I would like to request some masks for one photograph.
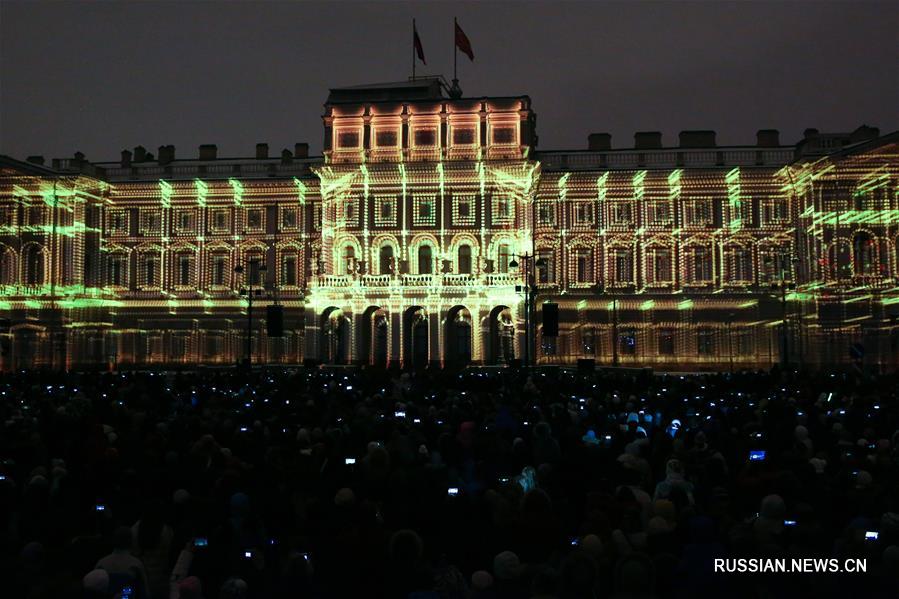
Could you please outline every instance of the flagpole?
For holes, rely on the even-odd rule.
[[[457,79],[457,54],[458,50],[455,37],[456,35],[457,20],[454,16],[454,29],[453,33],[454,41],[453,39],[454,55],[454,73],[453,78],[455,82]]]
[[[412,56],[412,80],[415,80],[416,63],[416,58],[415,39],[416,27],[415,18],[413,18],[413,33]]]

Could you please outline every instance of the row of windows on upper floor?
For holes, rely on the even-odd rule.
[[[683,198],[677,201],[665,200],[649,200],[638,202],[631,200],[610,200],[601,204],[588,200],[577,200],[569,202],[570,212],[566,214],[561,205],[555,202],[537,200],[535,211],[536,226],[554,227],[562,225],[573,227],[595,227],[597,222],[614,227],[653,226],[662,227],[685,226],[708,227],[738,221],[745,226],[783,225],[791,220],[789,199],[781,197],[769,197],[761,199],[746,198],[738,202],[731,203],[726,200],[717,200],[707,197]]]
[[[141,208],[137,210],[137,233],[144,235],[164,235],[168,229],[177,234],[196,235],[200,234],[200,218],[204,216],[206,220],[204,230],[208,233],[230,233],[237,228],[244,232],[253,233],[268,233],[267,219],[270,215],[266,207],[254,207],[238,208],[228,207],[226,208],[174,208],[169,211],[159,208]],[[135,233],[132,224],[133,210],[114,208],[106,211],[106,234],[112,236],[127,236]],[[303,208],[299,206],[279,206],[277,210],[276,230],[280,232],[300,232],[303,220]],[[321,207],[317,203],[313,208],[312,220],[317,231],[320,227],[321,217]],[[172,218],[171,228],[165,226],[165,218]]]
[[[552,249],[537,249],[534,267],[535,280],[541,284],[572,283],[594,283],[600,278],[614,285],[671,285],[679,282],[685,285],[706,285],[718,282],[736,285],[747,285],[794,279],[792,264],[785,264],[773,245],[763,250],[734,244],[720,251],[709,245],[694,245],[678,250],[667,246],[646,248],[618,247],[599,252],[592,248],[578,247],[566,251],[560,270],[558,252]],[[428,243],[422,243],[410,251],[408,260],[400,259],[393,245],[386,243],[376,250],[377,262],[374,270],[358,253],[355,245],[345,245],[340,250],[335,274],[435,274],[439,267],[443,273],[469,274],[490,273],[509,273],[516,270],[512,267],[514,255],[509,244],[498,243],[493,254],[476,263],[472,245],[465,243],[458,245],[453,256],[437,264],[437,250]],[[871,268],[861,265],[862,270],[866,272]]]
[[[720,248],[712,244],[692,245],[680,248],[667,246],[635,247],[611,247],[604,250],[582,247],[568,248],[561,260],[554,249],[537,249],[534,278],[541,284],[590,284],[602,279],[606,284],[623,286],[722,285],[753,285],[795,279],[795,264],[785,259],[787,248],[771,245],[753,247],[734,243]],[[322,268],[310,260],[303,271],[299,248],[284,248],[274,254],[276,273],[265,275],[260,268],[266,261],[267,250],[256,248],[242,252],[242,263],[248,265],[244,275],[233,272],[233,251],[225,248],[199,252],[182,249],[167,251],[148,250],[133,252],[114,250],[105,255],[105,284],[119,287],[156,288],[173,284],[177,288],[229,288],[243,280],[258,286],[266,276],[282,287],[297,286],[304,272],[320,273]],[[377,248],[376,274],[435,274],[438,268],[446,274],[513,273],[511,244],[499,243],[490,256],[479,261],[475,245],[460,243],[450,260],[437,261],[438,251],[428,243],[421,243],[408,254],[410,260],[400,261],[393,245],[385,244]],[[874,239],[868,232],[859,232],[843,244],[831,244],[811,266],[815,278],[834,281],[857,277],[880,279],[891,276],[899,265],[899,240]],[[42,285],[48,282],[50,253],[39,243],[28,243],[20,254],[7,246],[0,246],[0,285]],[[355,274],[372,272],[353,244],[339,248],[335,274]],[[201,274],[197,264],[205,264]],[[129,276],[136,271],[136,280]]]

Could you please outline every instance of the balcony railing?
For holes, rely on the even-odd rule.
[[[434,276],[430,274],[410,274],[402,276],[402,282],[404,286],[421,287],[427,287],[432,285],[434,281]]]

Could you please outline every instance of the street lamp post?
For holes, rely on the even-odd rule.
[[[778,284],[780,289],[781,317],[782,356],[781,357],[782,366],[786,367],[789,363],[789,336],[787,312],[787,287],[786,278],[788,261],[794,265],[798,265],[801,261],[796,257],[790,257],[793,255],[788,251],[781,251],[777,253],[777,265],[780,271]],[[775,259],[768,255],[765,260],[768,265]],[[800,338],[801,336],[801,321],[800,323]]]
[[[509,263],[509,267],[514,268],[518,268],[520,259],[524,272],[524,283],[523,287],[525,302],[525,346],[523,363],[526,367],[531,364],[532,349],[532,333],[531,329],[533,305],[536,299],[537,291],[537,287],[533,280],[534,274],[530,264],[532,260],[536,266],[543,266],[547,263],[544,258],[537,258],[532,254],[525,253],[520,255],[512,255],[512,259]]]
[[[617,298],[612,295],[612,339],[613,361],[613,367],[619,367],[618,339],[618,311]],[[596,285],[596,292],[598,296],[609,295],[606,291],[601,283]]]
[[[263,276],[267,269],[264,263],[261,265],[259,260],[251,260],[248,265],[251,267],[245,276],[246,288],[240,288],[240,295],[246,294],[248,299],[247,314],[247,323],[245,355],[245,364],[249,369],[252,365],[252,317],[253,295],[253,271],[255,266],[258,273]],[[234,268],[234,272],[239,275],[245,272],[244,267],[239,264]],[[255,290],[258,293],[262,290]]]

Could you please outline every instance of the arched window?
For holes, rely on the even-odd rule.
[[[389,245],[383,245],[379,250],[379,273],[383,275],[392,274],[393,270],[393,262],[394,254],[393,247]]]
[[[15,256],[10,247],[0,251],[0,284],[5,285],[12,285],[16,283],[15,262]]]
[[[873,275],[878,274],[876,262],[877,250],[876,242],[872,239],[871,235],[865,232],[861,232],[854,237],[853,242],[854,269],[856,276]]]
[[[43,248],[32,244],[27,247],[24,257],[25,275],[25,284],[30,285],[42,285],[44,282],[44,261]]]
[[[431,246],[427,245],[421,245],[418,250],[418,274],[432,274],[433,265],[432,252]]]
[[[472,251],[471,246],[464,244],[458,248],[458,272],[461,274],[471,274],[472,270]]]
[[[497,271],[500,273],[508,273],[509,269],[510,255],[510,245],[503,243],[498,246],[497,255]]]
[[[355,249],[352,245],[348,245],[344,247],[343,254],[343,263],[344,273],[349,274],[354,272],[355,266],[356,257],[355,253]]]

